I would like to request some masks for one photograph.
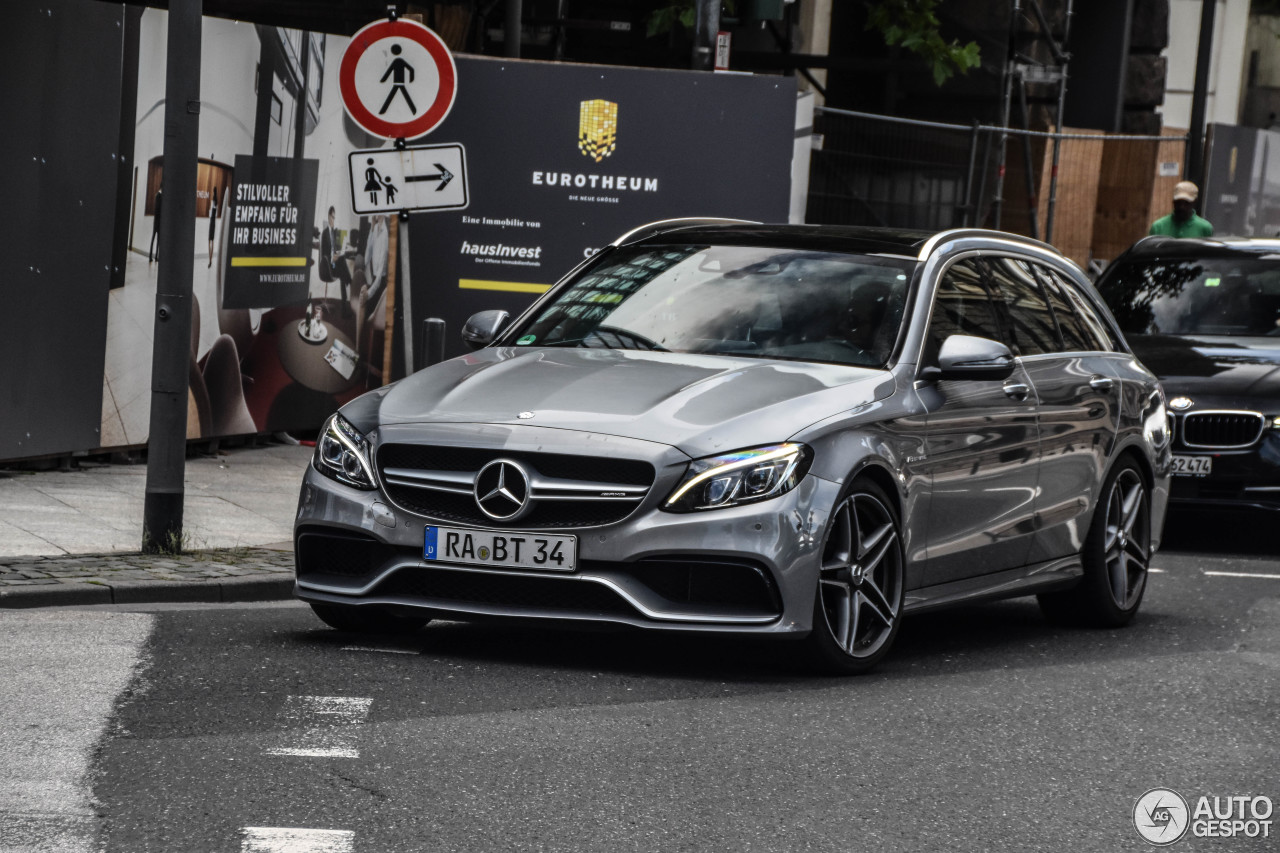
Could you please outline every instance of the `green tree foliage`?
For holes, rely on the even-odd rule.
[[[979,47],[975,41],[962,45],[956,40],[947,41],[941,35],[940,24],[935,11],[942,0],[867,0],[866,5],[868,10],[867,29],[880,32],[888,45],[901,47],[920,56],[930,67],[936,84],[940,86],[957,72],[966,73],[981,63]]]
[[[962,45],[956,40],[947,41],[942,37],[936,11],[942,0],[866,0],[867,16],[867,29],[880,32],[888,45],[901,47],[921,57],[930,66],[935,82],[940,86],[958,72],[967,73],[969,69],[979,66],[981,61],[979,46],[974,42]],[[678,26],[687,29],[694,28],[696,12],[694,0],[674,0],[654,10],[647,19],[647,36],[653,36],[670,32]],[[722,7],[724,13],[731,16],[736,12],[736,0],[724,0]]]
[[[694,0],[676,0],[654,10],[647,19],[647,37],[670,32],[679,24],[683,28],[692,30],[695,24],[696,12]],[[722,13],[732,16],[736,11],[736,0],[723,0],[722,5]]]

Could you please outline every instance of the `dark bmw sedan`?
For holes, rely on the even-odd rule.
[[[1280,240],[1146,238],[1114,262],[1097,283],[1137,356],[1162,379],[1174,425],[1172,500],[1204,506],[1280,509]]]
[[[301,491],[296,527],[297,594],[335,629],[378,632],[416,630],[433,618],[508,617],[673,631],[795,638],[818,666],[838,672],[866,671],[888,652],[906,614],[990,598],[1036,595],[1049,618],[1115,627],[1129,622],[1141,605],[1167,502],[1169,454],[1166,411],[1157,380],[1130,352],[1101,301],[1078,269],[1045,244],[988,231],[914,232],[676,220],[627,233],[572,272],[516,319],[494,310],[473,316],[462,333],[475,352],[431,367],[343,406],[324,427]]]

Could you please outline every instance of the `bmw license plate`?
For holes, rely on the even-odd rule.
[[[570,572],[576,569],[576,537],[569,535],[551,535],[514,531],[504,531],[426,526],[424,538],[424,557],[426,561],[484,566],[492,568],[515,568]]]
[[[1211,474],[1213,460],[1211,456],[1199,456],[1173,455],[1172,460],[1172,474],[1176,476],[1189,476],[1202,477]]]

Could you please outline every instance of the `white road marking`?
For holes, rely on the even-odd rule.
[[[97,823],[88,774],[94,746],[100,742],[117,696],[129,684],[154,620],[150,615],[94,612],[54,608],[28,611],[0,610],[0,761],[0,849],[6,853],[85,853],[97,849]]]
[[[419,650],[383,647],[361,646],[347,646],[340,649],[344,651],[371,652],[403,654],[416,655],[420,654]]]
[[[1215,571],[1206,570],[1202,573],[1207,576],[1245,578],[1254,578],[1280,580],[1280,574],[1231,572]]]
[[[365,720],[372,702],[370,698],[309,696],[287,696],[284,716],[289,723],[304,726],[300,731],[293,732],[292,743],[266,750],[266,754],[279,756],[329,758],[359,758],[359,750],[354,746],[359,733],[358,728]]]
[[[354,832],[341,830],[271,827],[243,827],[241,853],[354,853]]]

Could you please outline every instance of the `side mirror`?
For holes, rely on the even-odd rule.
[[[497,309],[478,312],[471,316],[464,325],[461,334],[463,341],[470,349],[475,350],[492,343],[509,321],[510,316],[508,311]]]
[[[921,375],[922,379],[989,380],[1001,380],[1011,375],[1014,368],[1014,358],[1008,347],[999,342],[984,338],[958,334],[949,336],[940,347],[938,366],[925,368]]]

